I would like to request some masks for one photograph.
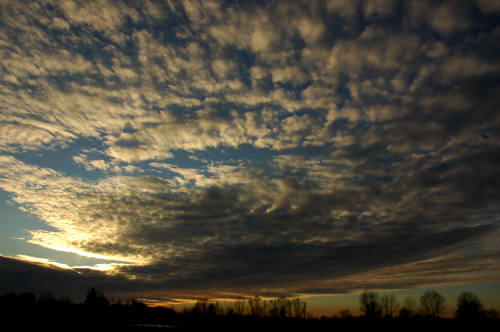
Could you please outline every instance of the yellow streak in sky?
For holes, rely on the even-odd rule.
[[[30,256],[28,255],[17,254],[15,258],[17,258],[23,261],[29,262],[32,263],[38,263],[44,265],[50,266],[54,266],[59,268],[71,270],[72,269],[69,265],[62,263],[57,262],[49,259]]]
[[[66,234],[60,235],[62,234],[42,231],[37,231],[35,232],[31,232],[31,238],[26,242],[34,244],[57,251],[73,253],[82,256],[92,258],[105,260],[109,260],[122,261],[132,263],[141,263],[143,264],[148,262],[141,258],[137,257],[123,256],[113,255],[107,255],[97,254],[79,249],[69,244],[70,242],[64,237],[68,237],[70,240],[75,240],[74,236],[72,237]]]
[[[117,267],[121,266],[132,265],[130,264],[113,263],[107,264],[105,263],[97,264],[93,266],[72,266],[62,263],[57,262],[50,259],[43,258],[20,254],[14,257],[23,261],[32,263],[36,263],[51,267],[56,267],[68,270],[73,270],[78,272],[78,269],[88,269],[100,271],[105,272],[111,272],[111,273],[115,271]]]

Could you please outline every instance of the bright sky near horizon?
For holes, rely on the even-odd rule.
[[[337,0],[313,1],[0,1],[0,291],[52,292],[59,295],[80,296],[92,285],[113,296],[149,298],[160,301],[183,301],[203,297],[306,296],[318,307],[364,290],[414,292],[436,286],[453,296],[460,289],[475,289],[494,306],[500,306],[500,251],[500,1],[462,1]]]

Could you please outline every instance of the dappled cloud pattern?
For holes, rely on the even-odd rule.
[[[10,193],[14,202],[50,226],[50,230],[27,229],[26,241],[55,250],[120,262],[107,272],[125,288],[134,284],[162,291],[167,296],[277,294],[347,293],[366,288],[393,288],[442,283],[499,280],[498,237],[500,190],[500,112],[500,48],[499,7],[495,1],[271,1],[267,2],[163,1],[116,2],[103,1],[0,1],[0,51],[2,59],[0,82],[0,188]],[[50,156],[61,164],[43,162]],[[458,261],[471,261],[466,268]]]

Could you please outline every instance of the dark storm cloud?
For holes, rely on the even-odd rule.
[[[459,251],[474,241],[475,250],[460,255],[473,265],[457,268],[466,280],[486,280],[499,271],[497,262],[484,274],[488,253],[499,248],[490,235],[498,233],[500,119],[498,110],[500,81],[498,7],[487,1],[333,1],[223,2],[210,1],[113,3],[106,1],[78,3],[4,4],[0,47],[4,61],[0,83],[2,103],[0,142],[0,187],[13,194],[13,200],[58,231],[30,231],[30,242],[54,249],[127,261],[135,265],[115,267],[116,290],[139,287],[189,294],[234,292],[267,294],[346,292],[364,288],[412,286],[452,281]],[[73,163],[89,171],[102,171],[102,177],[95,181],[69,176],[71,170],[39,167],[16,157],[24,151],[48,151],[70,146],[80,139],[98,142],[93,146],[74,147]],[[36,273],[49,280],[54,274],[106,283],[104,273],[77,275],[67,269],[47,274],[38,265]],[[401,280],[381,281],[369,273],[385,276],[396,273]],[[190,157],[190,168],[175,158],[182,151]],[[5,264],[27,272],[27,263],[9,261]],[[251,147],[254,155],[241,157],[244,147]]]
[[[424,236],[403,230],[394,231],[387,237],[380,236],[355,243],[337,243],[311,244],[285,243],[281,245],[263,245],[259,243],[251,243],[246,245],[232,244],[223,244],[213,247],[209,246],[200,253],[163,263],[159,262],[148,266],[125,268],[121,270],[136,275],[164,275],[166,285],[171,285],[175,288],[186,288],[219,290],[222,286],[229,291],[259,292],[260,289],[269,289],[299,285],[306,289],[312,280],[319,281],[330,280],[333,275],[338,278],[363,272],[431,257],[449,252],[454,245],[492,231],[491,227],[478,227],[466,230],[443,232],[435,234],[428,233]]]
[[[207,248],[201,256],[178,259],[150,264],[140,267],[121,267],[113,275],[84,268],[68,270],[45,264],[34,263],[3,257],[0,264],[3,292],[12,291],[21,292],[28,291],[40,294],[50,291],[57,296],[69,296],[75,299],[82,299],[85,291],[93,285],[110,296],[133,296],[153,294],[155,290],[179,299],[190,299],[206,295],[217,296],[222,290],[236,294],[272,296],[284,295],[334,293],[348,293],[354,290],[385,287],[393,288],[418,286],[428,283],[447,281],[450,273],[466,273],[489,270],[495,271],[496,253],[462,256],[451,256],[440,261],[424,260],[451,251],[449,245],[480,237],[493,229],[486,227],[478,227],[466,232],[444,232],[440,234],[427,234],[426,238],[402,237],[405,241],[378,239],[379,243],[328,245],[307,245],[263,246],[258,244],[247,246],[220,246],[216,248]],[[402,277],[397,281],[384,280],[386,273],[399,273]],[[371,276],[365,271],[378,271],[378,277]],[[484,280],[471,275],[470,281]],[[325,283],[324,288],[315,288],[318,283]],[[409,263],[418,257],[421,263]],[[131,274],[140,278],[130,279],[126,277]],[[164,296],[162,300],[177,301]],[[486,266],[482,262],[486,259],[490,262]],[[436,247],[435,242],[440,243],[440,248]],[[401,267],[394,269],[394,263]],[[433,252],[425,252],[427,247]],[[330,275],[337,276],[331,280]],[[336,285],[334,290],[330,284]]]

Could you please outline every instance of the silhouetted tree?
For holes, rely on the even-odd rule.
[[[442,295],[435,291],[426,291],[420,298],[420,302],[423,309],[427,317],[438,318],[444,309],[444,305],[445,299]]]
[[[201,316],[205,316],[207,312],[208,304],[206,299],[200,299],[199,301],[198,299],[191,311],[194,315]]]
[[[283,297],[282,296],[279,300],[281,301],[280,306],[279,317],[282,318],[288,318],[292,316],[292,306],[291,301]]]
[[[295,298],[297,299],[292,300],[293,311],[293,315],[295,319],[305,319],[306,317],[306,310],[307,304],[306,302],[299,299],[299,298]]]
[[[71,297],[67,296],[61,296],[59,300],[60,303],[65,304],[71,304],[72,302]]]
[[[417,306],[417,301],[412,297],[406,297],[403,301],[403,306],[399,312],[399,317],[402,318],[409,318],[413,316],[415,314]]]
[[[22,293],[17,296],[17,304],[25,308],[30,308],[34,306],[36,302],[36,297],[35,295],[31,293],[25,292],[26,293]]]
[[[38,301],[39,304],[48,305],[52,305],[56,303],[57,302],[55,297],[54,296],[51,292],[47,292],[40,295]]]
[[[470,292],[462,292],[457,298],[457,306],[456,317],[460,319],[466,319],[470,320],[474,319],[478,319],[484,316],[483,306],[478,296]]]
[[[234,313],[237,315],[244,315],[246,312],[246,303],[243,301],[238,301],[234,303]]]
[[[365,317],[370,318],[376,318],[380,317],[381,313],[381,308],[378,294],[374,292],[365,292],[361,294],[359,299],[360,303],[360,308],[362,312],[363,312]]]
[[[279,310],[280,310],[279,306],[278,299],[274,300],[273,298],[272,300],[270,300],[268,307],[268,313],[270,317],[278,318],[279,316]]]
[[[260,297],[253,297],[248,300],[248,306],[250,315],[258,317],[260,317],[264,314],[265,310],[265,305],[261,299]]]
[[[105,308],[109,305],[109,301],[107,299],[103,294],[99,292],[93,287],[89,290],[89,291],[86,297],[84,304],[89,307],[97,309],[101,309]]]
[[[293,307],[292,301],[284,297],[280,297],[280,298],[273,299],[269,301],[268,310],[270,316],[276,318],[288,318],[292,317],[292,305]]]
[[[147,305],[141,302],[136,300],[132,300],[129,307],[129,312],[131,321],[135,323],[143,322],[148,320],[148,309]]]
[[[233,316],[235,313],[235,311],[233,303],[227,302],[226,302],[223,307],[223,312],[224,310],[225,315],[229,316]]]
[[[221,306],[218,302],[211,302],[213,303],[209,303],[207,309],[207,314],[210,316],[214,316],[223,314],[223,310]]]
[[[397,302],[397,297],[393,294],[385,294],[381,296],[380,300],[380,304],[382,311],[383,316],[386,317],[392,317],[393,315],[396,311],[399,305]]]

